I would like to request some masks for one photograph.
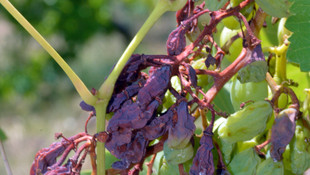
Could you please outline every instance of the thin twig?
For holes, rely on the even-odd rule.
[[[188,174],[184,171],[184,167],[183,164],[179,164],[178,166],[180,175],[186,175]]]
[[[157,154],[154,154],[151,159],[151,161],[147,163],[147,167],[148,167],[147,171],[147,175],[151,175],[153,171],[152,170],[155,159]]]

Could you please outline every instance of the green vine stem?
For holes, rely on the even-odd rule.
[[[81,97],[86,103],[91,104],[95,104],[96,100],[97,100],[90,92],[85,85],[81,80],[70,67],[64,60],[57,52],[42,36],[19,12],[8,0],[0,0],[0,2],[5,8],[29,33],[32,37],[36,39],[39,44],[45,49],[58,64],[64,71],[70,79]]]
[[[96,123],[97,131],[98,133],[105,130],[105,123],[106,109],[108,104],[108,100],[104,100],[102,101],[97,101],[97,104],[94,106],[96,111]],[[97,160],[97,174],[100,175],[105,175],[105,143],[101,142],[97,142],[96,146],[97,152],[96,156]]]
[[[276,61],[275,72],[274,78],[277,84],[280,84],[287,79],[286,74],[286,61],[287,63],[286,55],[289,45],[289,43],[284,42],[281,46],[277,47],[273,47],[269,48],[269,52],[274,53],[275,53],[276,57]]]

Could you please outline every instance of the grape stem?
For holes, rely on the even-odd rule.
[[[272,94],[273,94],[281,87],[278,85],[277,84],[268,71],[266,74],[266,80],[271,90]]]
[[[277,89],[273,95],[273,97],[271,101],[271,105],[272,104],[274,109],[277,109],[278,107],[278,100],[281,94],[284,93],[289,95],[291,99],[292,103],[289,107],[290,108],[295,108],[298,112],[300,107],[299,101],[296,95],[292,89],[284,86],[280,86],[279,89]]]
[[[151,175],[153,171],[152,170],[155,160],[157,154],[156,153],[154,154],[153,155],[150,161],[151,162],[149,162],[146,164],[148,168],[147,171],[147,175]]]
[[[179,164],[178,166],[179,172],[180,175],[186,175],[188,174],[184,171],[184,167],[183,164]]]
[[[277,84],[281,84],[283,82],[287,80],[286,73],[286,61],[287,63],[286,54],[289,46],[289,42],[286,40],[281,46],[277,47],[269,47],[268,50],[270,53],[274,53],[276,56],[276,62],[274,78]]]

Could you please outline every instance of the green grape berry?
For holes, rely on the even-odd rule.
[[[229,60],[231,62],[233,62],[239,55],[240,54],[243,47],[242,42],[242,38],[238,38],[231,43],[229,48],[227,48],[228,50],[228,52],[225,56],[225,58]],[[230,39],[240,32],[240,30],[232,30],[226,27],[224,27],[221,33],[220,38],[220,45],[223,49],[223,47],[226,43],[230,41]]]
[[[191,143],[188,143],[184,148],[178,149],[170,148],[167,142],[165,142],[164,145],[164,154],[166,161],[170,164],[176,165],[179,164],[183,163],[189,160],[193,157],[194,153],[194,151],[193,147]]]
[[[228,168],[232,174],[245,175],[255,174],[256,169],[261,160],[254,150],[253,148],[249,148],[235,155],[232,160],[228,166]]]
[[[240,29],[240,24],[238,20],[235,16],[230,16],[225,18],[222,20],[222,21],[225,27],[226,27],[232,30],[239,29]]]
[[[254,15],[256,11],[256,9],[259,9],[255,7],[255,2],[252,2],[250,3],[242,9],[241,10],[240,12],[246,17],[247,21],[250,21],[251,19]]]
[[[284,173],[284,169],[283,162],[274,162],[271,157],[268,157],[268,158],[259,164],[257,168],[256,175],[283,175]]]
[[[232,157],[233,151],[235,148],[236,144],[220,138],[219,141],[220,139],[220,149],[223,155],[225,163],[227,164],[230,163]]]
[[[267,82],[264,80],[260,82],[255,83],[257,82],[240,83],[240,82],[237,78],[233,78],[232,81],[231,89],[230,94],[231,101],[235,110],[236,111],[240,109],[240,105],[244,102],[246,102],[250,100],[255,101],[263,100],[268,97],[268,89]]]
[[[237,152],[241,152],[250,148],[252,148],[257,145],[258,145],[258,142],[256,141],[256,137],[250,140],[241,142],[237,142]]]
[[[266,123],[269,117],[272,113],[272,108],[269,102],[263,101],[258,101],[251,104],[229,116],[225,122],[221,124],[218,130],[219,137],[222,139],[232,143],[240,141],[244,141],[249,140],[256,136],[264,131],[266,127]]]
[[[198,19],[198,28],[202,31],[207,24],[209,24],[210,20],[211,20],[211,18],[209,14],[210,13],[208,13],[201,15]]]
[[[169,90],[165,93],[165,94],[163,102],[163,106],[164,110],[169,108],[171,106],[176,102],[176,99]],[[174,89],[178,91],[182,90],[181,89],[181,84],[179,78],[177,76],[173,76],[171,79],[171,84]]]
[[[235,7],[239,5],[243,0],[230,0],[230,3],[231,7]]]
[[[161,162],[161,164],[159,168],[158,175],[175,175],[179,174],[178,167],[178,165],[173,165],[168,163],[164,156],[163,155]]]
[[[301,121],[297,121],[297,125],[295,131],[295,135],[292,140],[291,142],[290,149],[291,167],[291,171],[295,174],[303,174],[310,166],[310,152],[309,147],[310,149],[310,143],[306,139],[310,137],[310,133],[308,129],[304,127]]]
[[[207,75],[197,75],[197,85],[203,88],[204,87],[205,87],[209,84],[211,77]],[[205,64],[205,58],[200,58],[202,59],[199,59],[193,62],[191,66],[195,69],[202,69],[206,70],[207,68]]]

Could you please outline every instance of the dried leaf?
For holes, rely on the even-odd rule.
[[[89,105],[83,101],[81,101],[80,104],[81,109],[85,111],[91,112],[95,112],[93,113],[96,114],[94,106]]]
[[[199,147],[195,156],[193,160],[193,164],[191,168],[189,173],[192,175],[201,175],[199,174],[208,175],[213,175],[215,170],[214,165],[213,159],[213,155],[211,150],[213,149],[213,142],[212,137],[213,135],[211,126],[209,126],[204,132],[204,134],[200,141],[201,146]]]
[[[181,25],[176,28],[176,29],[171,32],[168,38],[167,43],[167,51],[168,55],[172,56],[177,55],[179,55],[183,51],[186,46],[186,40],[185,35],[187,31],[184,27],[185,26]]]
[[[145,109],[146,106],[155,99],[162,100],[163,96],[167,90],[170,82],[171,76],[171,67],[169,66],[163,66],[163,67],[156,69],[147,81],[145,85],[139,92],[137,98],[137,102],[141,108],[141,109]]]
[[[181,9],[177,11],[176,15],[176,19],[179,26],[180,25],[182,21],[186,20],[189,16],[189,15],[194,8],[194,1],[187,1],[186,5]]]
[[[189,74],[188,74],[191,85],[195,88],[198,88],[197,83],[197,77],[195,69],[191,66],[189,64],[188,68]]]
[[[295,122],[298,112],[296,109],[292,108],[288,108],[280,112],[278,116],[276,116],[274,123],[271,130],[271,145],[270,154],[272,158],[275,161],[279,161],[283,159],[282,155],[284,152],[286,147],[289,143],[293,137],[295,132],[296,124]]]
[[[247,64],[243,68],[239,70],[237,78],[238,78],[241,83],[252,82],[259,82],[264,80],[266,76],[266,74],[268,70],[268,66],[266,61],[260,44],[259,44],[252,50],[254,51],[250,51],[248,48],[248,53],[245,58],[245,60]]]
[[[141,129],[142,133],[143,133],[145,138],[148,140],[153,140],[163,135],[167,130],[168,123],[172,120],[173,114],[172,110],[168,110],[166,113],[161,116],[156,118],[150,122],[150,124]]]
[[[167,142],[169,147],[171,148],[180,149],[184,147],[185,147],[192,137],[196,128],[194,122],[195,118],[189,114],[188,108],[187,106],[187,102],[183,101],[177,106],[177,119],[176,123],[172,125],[169,129],[169,132]]]
[[[145,83],[145,80],[141,80],[127,87],[121,92],[117,94],[112,96],[110,100],[109,104],[107,108],[107,112],[110,113],[110,112],[114,112],[119,109],[120,109],[124,102],[128,100],[134,96],[137,95],[138,92]]]

